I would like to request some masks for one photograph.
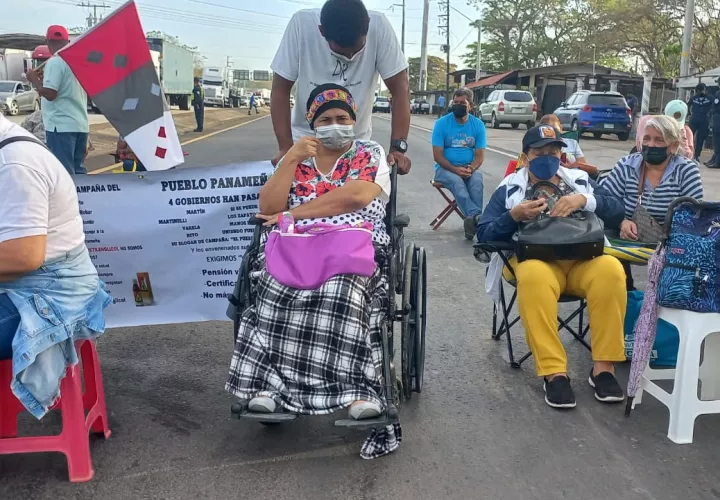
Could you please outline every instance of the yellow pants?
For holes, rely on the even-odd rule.
[[[621,264],[615,257],[604,255],[588,261],[564,261],[546,262],[538,260],[529,260],[519,263],[515,257],[511,260],[517,279],[518,304],[522,323],[526,332],[527,342],[535,358],[537,374],[541,376],[567,372],[567,356],[558,334],[558,301],[561,293],[586,298],[591,331],[592,357],[594,361],[620,362],[625,360],[623,325],[627,301],[625,274]],[[506,278],[513,278],[506,268],[504,274]]]

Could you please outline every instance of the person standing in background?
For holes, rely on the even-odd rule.
[[[438,117],[442,116],[443,113],[445,108],[445,96],[441,94],[438,98],[437,107],[438,105]]]
[[[709,168],[720,168],[720,78],[718,78],[716,82],[719,87],[712,100],[712,129],[713,151],[713,155],[709,162],[705,165]]]
[[[631,93],[629,93],[626,102],[631,111],[631,117],[635,113],[637,106],[638,102],[636,97]]]
[[[358,109],[354,131],[358,140],[370,140],[372,133],[372,108],[379,75],[392,95],[394,105],[392,109],[390,145],[388,159],[390,165],[397,165],[398,173],[405,174],[411,169],[410,160],[405,156],[410,123],[410,93],[406,59],[390,23],[381,12],[368,11],[361,0],[327,0],[321,9],[307,9],[296,12],[290,20],[271,66],[273,73],[271,116],[279,150],[272,160],[275,166],[293,144],[301,138],[313,135],[305,115],[305,106],[311,93],[320,84],[333,83],[348,88],[352,93]],[[299,104],[291,112],[290,96],[293,85],[297,87],[296,96]]]
[[[254,107],[257,115],[258,113],[259,115],[259,111],[257,102],[255,94],[253,94],[250,96],[248,108],[248,115],[250,115],[253,108]]]
[[[690,118],[689,125],[694,135],[695,143],[695,148],[694,159],[699,162],[700,156],[702,152],[705,140],[709,134],[709,113],[711,109],[712,101],[706,94],[706,84],[700,83],[695,87],[695,94],[689,103],[690,113]]]
[[[47,146],[71,175],[87,174],[83,161],[86,156],[89,131],[89,125],[87,111],[88,98],[86,93],[65,61],[55,54],[69,43],[69,34],[64,26],[54,25],[48,28],[46,37],[49,51],[53,56],[45,64],[41,71],[34,69],[27,72],[26,77],[36,88],[41,98],[42,115]]]
[[[204,116],[204,90],[198,77],[194,77],[194,81],[193,96],[192,100],[197,126],[194,132],[203,132]]]

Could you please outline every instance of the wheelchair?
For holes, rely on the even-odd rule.
[[[385,412],[377,418],[362,420],[343,419],[335,421],[335,426],[358,428],[381,428],[399,421],[398,409],[404,401],[411,399],[413,393],[422,393],[424,379],[426,318],[427,314],[427,264],[426,251],[412,242],[405,244],[405,231],[411,220],[406,214],[397,214],[397,168],[391,167],[391,193],[386,209],[386,227],[390,235],[390,250],[386,264],[389,299],[385,318],[386,324],[381,339],[383,354],[382,371],[384,397],[387,403]],[[233,320],[233,340],[238,336],[240,320],[245,310],[255,302],[257,293],[251,265],[263,249],[263,244],[269,230],[261,224],[265,221],[252,217],[249,222],[255,226],[253,238],[242,260],[234,293],[229,298],[228,316]],[[299,415],[291,412],[255,413],[247,410],[248,401],[239,401],[231,406],[231,413],[241,419],[252,420],[267,425],[272,425],[295,420]],[[396,322],[400,328],[400,371],[396,367]]]

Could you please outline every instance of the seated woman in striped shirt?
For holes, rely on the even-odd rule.
[[[681,132],[676,121],[667,116],[654,116],[647,121],[642,140],[642,150],[620,159],[608,177],[604,179],[602,184],[610,193],[624,201],[625,218],[620,227],[620,237],[629,240],[638,241],[638,227],[633,219],[637,206],[642,205],[657,222],[662,226],[670,203],[677,197],[686,196],[702,201],[703,195],[703,187],[697,163],[678,154],[681,138]],[[640,178],[644,178],[644,185],[640,185]]]
[[[644,131],[639,131],[642,135],[642,147],[640,151],[621,158],[608,176],[600,183],[606,190],[624,202],[625,217],[619,228],[621,239],[651,243],[657,243],[646,239],[638,228],[636,211],[642,206],[658,224],[662,226],[670,203],[678,197],[687,196],[701,201],[703,197],[703,187],[697,163],[683,156],[680,148],[682,132],[674,118],[666,116],[652,116],[644,124]],[[628,266],[625,266],[628,279],[628,289],[634,289]]]

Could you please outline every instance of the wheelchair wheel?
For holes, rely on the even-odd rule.
[[[427,266],[426,253],[424,248],[420,247],[415,249],[412,270],[411,291],[410,316],[409,320],[411,328],[411,333],[414,329],[414,363],[411,367],[413,371],[411,378],[413,392],[421,393],[424,379],[425,345],[426,317],[427,307],[426,303],[427,289]]]
[[[413,389],[411,382],[413,376],[415,360],[415,343],[414,324],[411,326],[411,285],[413,273],[412,271],[414,259],[415,249],[414,243],[409,243],[405,251],[403,274],[403,283],[401,309],[401,379],[404,397],[409,400],[411,398]]]
[[[404,284],[404,260],[405,254],[404,233],[402,228],[394,228],[395,234],[395,252],[392,259],[395,261],[395,293],[399,295],[402,294],[402,288]]]

